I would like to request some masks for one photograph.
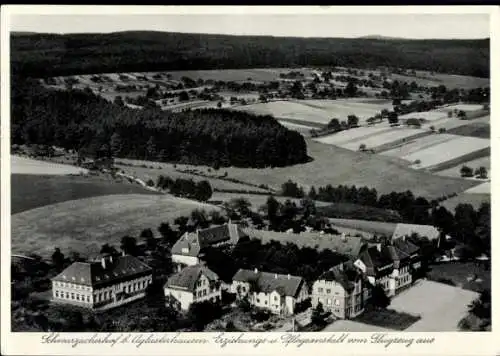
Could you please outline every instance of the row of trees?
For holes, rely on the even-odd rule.
[[[460,173],[462,177],[473,177],[475,176],[481,179],[485,179],[488,178],[488,172],[486,168],[487,167],[481,166],[479,167],[474,170],[470,167],[465,165],[463,165],[460,170]]]
[[[163,190],[168,190],[172,194],[176,196],[185,197],[190,199],[194,199],[200,201],[208,201],[211,197],[213,192],[212,188],[210,184],[207,180],[202,180],[198,182],[194,182],[193,179],[185,179],[179,178],[175,179],[175,180],[167,176],[159,175],[157,179],[156,186]]]
[[[68,149],[77,150],[82,156],[99,157],[107,156],[209,165],[251,167],[282,166],[303,162],[308,159],[306,144],[303,137],[299,133],[285,128],[270,116],[257,116],[246,113],[226,110],[208,109],[175,113],[162,111],[154,107],[137,110],[113,104],[91,93],[77,90],[64,91],[50,90],[42,87],[36,83],[13,81],[11,138],[13,144],[31,144],[54,145]]]

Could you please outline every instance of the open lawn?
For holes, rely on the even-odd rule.
[[[469,161],[463,163],[454,167],[441,171],[434,173],[442,176],[457,177],[461,177],[460,171],[461,167],[465,165],[475,170],[483,165],[487,169],[488,173],[490,171],[491,163],[491,156],[487,156],[483,157]]]
[[[311,186],[342,185],[366,186],[377,189],[378,193],[385,193],[405,191],[410,187],[414,194],[426,197],[436,197],[455,192],[461,192],[477,184],[469,180],[436,176],[424,171],[413,170],[407,167],[406,163],[393,158],[351,151],[331,145],[326,145],[307,139],[308,149],[308,154],[314,159],[310,162],[286,167],[260,169],[227,167],[220,169],[216,174],[221,175],[227,172],[229,178],[233,178],[258,185],[265,184],[277,190],[281,189],[281,185],[289,179],[300,184],[307,192]],[[208,173],[209,167],[202,166],[192,167]],[[187,168],[183,165],[177,165],[178,168]],[[149,161],[148,165],[157,164]],[[171,165],[161,163],[166,167]],[[248,190],[254,190],[250,186]]]
[[[486,182],[479,185],[469,189],[465,191],[465,193],[472,194],[490,194],[491,190],[491,184],[490,182]]]
[[[67,201],[38,208],[12,215],[12,236],[11,247],[12,253],[28,254],[33,252],[45,257],[50,256],[55,247],[59,247],[65,253],[76,251],[86,256],[94,255],[99,252],[101,246],[105,243],[109,243],[119,247],[120,240],[124,235],[137,236],[144,228],[151,228],[157,236],[157,227],[163,222],[171,222],[177,217],[183,215],[188,216],[193,209],[202,208],[208,210],[219,209],[211,205],[165,195],[125,194],[127,195],[111,195]]]
[[[478,158],[489,155],[490,139],[485,139],[461,136],[457,136],[456,138],[410,154],[402,157],[404,159],[413,162],[420,159],[420,164],[416,165],[415,168],[426,168],[435,171],[446,169],[470,160],[476,158]]]
[[[462,110],[466,112],[482,110],[483,109],[483,105],[479,104],[453,104],[455,105],[451,105],[443,107],[437,110],[439,110],[445,112],[447,112],[451,110],[458,110],[458,111]]]
[[[457,287],[477,292],[481,292],[483,290],[491,290],[491,271],[484,268],[483,266],[477,265],[472,262],[447,262],[449,263],[444,263],[432,265],[431,269],[428,273],[429,278],[435,280],[442,278],[452,281]]]
[[[416,112],[403,115],[399,116],[399,120],[404,122],[405,121],[409,119],[423,119],[427,121],[431,122],[444,118],[448,117],[447,116],[446,112],[432,111],[429,111],[425,112]]]
[[[392,131],[391,127],[376,125],[378,126],[354,128],[342,131],[315,139],[315,141],[326,144],[341,146],[348,143],[353,141],[357,141],[363,139],[385,132]]]
[[[479,296],[477,293],[459,288],[440,283],[427,280],[423,280],[418,282],[392,299],[389,308],[399,312],[402,312],[422,317],[417,321],[406,329],[407,332],[431,332],[458,331],[458,323],[467,313],[467,305]]]
[[[491,203],[491,194],[487,193],[477,194],[463,192],[457,196],[446,200],[440,204],[450,211],[454,211],[456,206],[459,204],[471,204],[476,210],[480,207],[482,203]]]
[[[308,126],[284,120],[279,120],[279,123],[287,128],[298,132],[305,136],[310,136],[310,131],[316,127],[312,126]]]
[[[414,80],[418,85],[431,87],[435,86],[444,85],[448,88],[461,88],[468,89],[480,87],[489,87],[491,81],[487,78],[483,78],[468,76],[439,73],[431,73],[424,71],[417,71],[417,77],[397,74],[392,74],[391,77],[392,80],[406,81],[410,83]]]
[[[157,193],[144,189],[141,185],[130,183],[124,180],[120,183],[107,176],[69,176],[21,174],[13,174],[11,177],[11,210],[12,214],[18,213],[43,206],[72,200],[105,195],[122,194],[136,194],[153,195]]]
[[[85,169],[73,166],[32,159],[15,155],[11,155],[11,174],[23,174],[46,175],[65,175],[74,174],[87,173],[87,170]]]

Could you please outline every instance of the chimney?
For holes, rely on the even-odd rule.
[[[291,276],[289,275],[291,274],[287,274],[287,278],[289,281]]]
[[[126,254],[124,250],[122,250],[122,256],[125,256]]]
[[[256,274],[258,273],[258,269],[256,267],[254,270],[255,275]]]
[[[377,250],[380,252],[381,252],[382,244],[381,243],[377,243],[376,246]]]
[[[274,276],[276,280],[278,277],[278,275],[276,274]]]
[[[347,237],[345,233],[342,233],[341,238],[343,242],[346,242],[347,241]]]

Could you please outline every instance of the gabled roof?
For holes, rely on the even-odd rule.
[[[398,223],[392,236],[393,240],[406,236],[410,236],[415,233],[422,237],[426,237],[430,240],[434,240],[439,238],[440,234],[439,230],[435,227],[431,225],[426,225],[408,224]]]
[[[223,225],[216,226],[190,233],[186,233],[176,242],[172,248],[172,254],[184,255],[197,257],[202,249],[222,242],[227,242],[234,245],[243,237],[247,236],[240,228],[237,224],[231,223],[227,223]]]
[[[205,266],[199,265],[189,266],[183,269],[179,272],[171,276],[166,283],[164,287],[166,288],[175,289],[192,292],[195,290],[197,281],[198,281],[201,275],[205,276],[211,281],[216,281],[220,278],[215,273]]]
[[[106,262],[106,268],[103,268],[101,262],[75,262],[51,280],[58,281],[90,286],[97,286],[101,284],[110,284],[117,283],[123,280],[142,274],[148,274],[152,273],[152,269],[134,256],[127,255],[123,256],[116,256],[112,258],[112,262],[109,258]]]
[[[372,246],[367,249],[360,254],[360,258],[367,268],[367,275],[375,276],[379,274],[381,269],[388,266],[393,264],[393,260],[386,255],[380,252],[376,246]],[[387,274],[391,273],[393,269],[387,269]]]
[[[395,247],[407,254],[411,256],[418,252],[419,252],[420,248],[407,239],[403,238],[399,238],[395,240],[394,239],[393,243]]]
[[[239,269],[233,277],[233,281],[247,282],[253,284],[258,292],[270,293],[274,291],[278,292],[282,296],[287,296],[296,297],[304,281],[301,277],[289,275],[277,274],[266,272],[255,271],[244,269]]]
[[[318,279],[319,280],[334,281],[340,284],[347,291],[351,291],[354,289],[356,280],[360,278],[361,274],[349,263],[345,263],[342,265],[338,265],[323,273]]]

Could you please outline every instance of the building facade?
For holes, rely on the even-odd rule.
[[[257,269],[253,270],[240,269],[233,278],[233,282],[231,288],[231,292],[237,295],[237,298],[247,298],[251,305],[269,310],[274,314],[283,315],[293,315],[299,303],[303,302],[309,298],[309,294],[307,285],[301,277],[296,276],[271,273],[258,271]]]
[[[247,233],[246,235],[237,224],[230,222],[223,225],[212,227],[206,229],[198,230],[194,232],[187,232],[181,236],[177,242],[172,247],[172,262],[177,265],[177,269],[179,270],[186,266],[192,266],[200,264],[203,256],[203,249],[209,247],[233,246],[237,244],[240,239],[247,237]]]
[[[193,303],[209,301],[212,302],[221,302],[221,283],[216,273],[215,273],[205,266],[199,265],[186,267],[169,278],[164,287],[164,294],[171,299],[176,307],[180,310],[187,311]]]
[[[121,256],[106,255],[102,257],[100,262],[75,262],[52,279],[52,297],[54,302],[76,305],[97,310],[102,310],[120,306],[141,298],[145,296],[146,289],[152,282],[152,269],[135,257],[127,255]]]
[[[313,284],[311,296],[311,302],[314,309],[320,302],[324,309],[331,312],[336,317],[342,319],[348,319],[353,318],[363,313],[365,304],[365,291],[363,278],[360,272],[354,266],[349,263],[344,263],[336,266],[324,273]]]

